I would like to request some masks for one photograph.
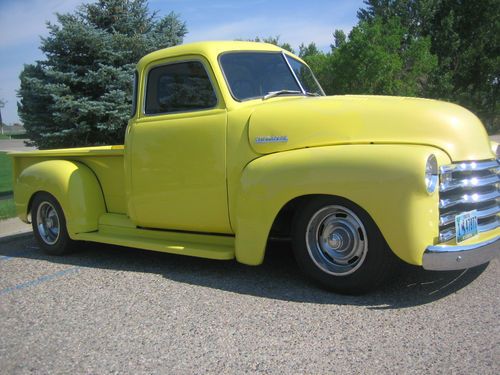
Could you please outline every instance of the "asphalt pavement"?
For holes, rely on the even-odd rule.
[[[85,244],[66,257],[45,256],[36,245],[28,226],[15,219],[0,222],[0,374],[236,374],[245,373],[298,374],[398,374],[409,373],[500,374],[500,260],[495,259],[488,265],[465,271],[449,272],[429,272],[416,267],[404,266],[391,283],[372,294],[355,297],[338,295],[322,290],[301,276],[286,244],[276,244],[268,253],[263,266],[249,267],[230,261],[214,261],[98,244]],[[27,151],[22,140],[0,140],[0,151]]]
[[[43,255],[31,236],[0,238],[0,372],[4,374],[116,374],[236,374],[245,373],[314,374],[394,374],[413,373],[500,374],[500,284],[500,262],[496,258],[489,265],[461,272],[430,272],[408,266],[388,285],[369,295],[354,297],[327,292],[310,283],[300,275],[287,245],[275,245],[268,253],[264,265],[257,267],[244,266],[232,261],[215,261],[88,243],[68,256],[56,257]]]
[[[30,147],[25,145],[25,140],[21,139],[0,139],[0,152],[7,151],[5,152],[18,151],[29,151],[36,150],[36,148],[34,147]]]

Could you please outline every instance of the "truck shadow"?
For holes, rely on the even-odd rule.
[[[38,247],[32,237],[0,244],[0,256],[31,259],[92,269],[109,269],[122,271],[158,274],[171,281],[206,287],[241,294],[286,301],[306,303],[350,305],[363,306],[370,309],[396,309],[412,307],[427,304],[446,297],[473,283],[486,269],[485,265],[462,271],[434,272],[424,270],[420,268],[402,264],[398,273],[386,285],[367,295],[355,296],[342,295],[323,290],[302,276],[287,245],[283,244],[276,244],[270,247],[263,265],[256,267],[242,265],[234,261],[218,261],[146,251],[116,246],[88,243],[83,245],[73,253],[61,257],[45,255]]]

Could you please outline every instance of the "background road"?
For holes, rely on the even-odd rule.
[[[370,295],[358,297],[343,296],[323,291],[301,277],[286,245],[274,246],[262,267],[248,267],[232,262],[213,261],[95,244],[89,244],[69,256],[51,257],[42,254],[30,237],[0,243],[0,372],[6,374],[21,373],[156,373],[160,374],[225,373],[421,373],[500,374],[500,269],[498,258],[488,266],[461,272],[436,273],[405,266],[401,275],[388,286]]]

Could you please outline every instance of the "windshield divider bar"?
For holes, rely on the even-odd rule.
[[[284,52],[281,52],[282,55],[286,63],[298,85],[303,95],[307,95],[307,94],[301,83],[298,78],[290,64]]]

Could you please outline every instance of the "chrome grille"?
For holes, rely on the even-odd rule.
[[[497,215],[500,211],[499,199],[500,195],[499,188],[499,176],[500,168],[497,160],[488,160],[486,161],[471,161],[442,166],[440,170],[439,202],[440,218],[439,242],[445,242],[455,238],[455,216],[465,212],[476,210],[478,219],[478,229],[480,233],[500,227],[500,221]]]

